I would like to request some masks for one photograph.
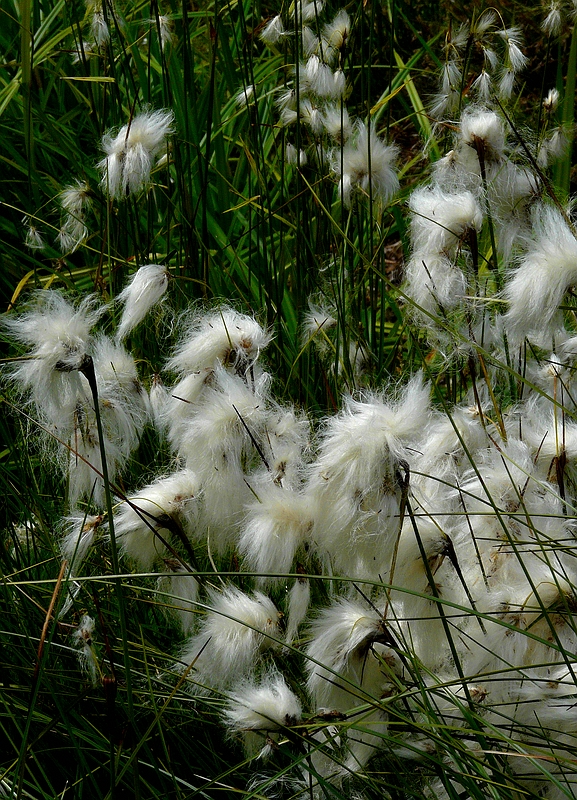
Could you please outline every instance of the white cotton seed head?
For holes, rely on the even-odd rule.
[[[76,308],[58,292],[53,290],[44,290],[36,292],[31,309],[14,319],[8,318],[2,322],[15,339],[31,347],[30,355],[35,358],[42,359],[48,368],[63,371],[78,369],[89,349],[91,341],[90,331],[106,309],[99,304],[94,296],[87,297]]]
[[[512,71],[516,73],[526,66],[528,59],[522,52],[521,47],[523,43],[523,39],[521,29],[517,27],[513,27],[498,31],[498,35],[505,41],[506,49],[505,62]]]
[[[106,43],[110,37],[110,31],[101,7],[95,9],[92,16],[90,29],[93,40],[99,47]]]
[[[332,48],[336,50],[340,50],[345,46],[350,35],[350,29],[351,25],[350,18],[345,9],[340,9],[331,22],[324,25],[322,31],[323,40]]]
[[[380,644],[384,634],[383,620],[378,612],[359,603],[340,598],[331,606],[323,610],[312,623],[310,629],[310,642],[306,649],[308,678],[308,688],[315,701],[316,706],[344,711],[359,704],[359,693],[364,691],[369,696],[380,697],[383,685],[389,682],[385,674],[387,667],[382,666],[383,660],[395,672],[398,668],[397,660],[392,651]]]
[[[404,524],[399,541],[394,576],[394,583],[402,588],[418,592],[426,592],[428,585],[427,568],[423,560],[423,554],[428,563],[428,567],[432,575],[436,573],[450,549],[449,537],[434,521],[420,518],[417,524],[418,538],[411,524]]]
[[[471,86],[471,90],[475,92],[481,101],[486,102],[490,100],[493,89],[493,83],[491,75],[487,70],[483,69],[479,76],[475,80]]]
[[[66,438],[73,425],[72,416],[79,396],[84,394],[83,384],[78,372],[93,349],[92,329],[106,309],[94,296],[87,297],[76,306],[54,289],[36,292],[29,309],[16,317],[5,316],[2,323],[9,336],[27,347],[29,359],[16,363],[7,373],[23,395],[31,399],[40,418],[54,428],[58,436]]]
[[[394,145],[388,145],[378,137],[373,128],[358,120],[353,134],[344,147],[333,152],[331,158],[331,167],[339,182],[341,197],[346,206],[350,204],[352,190],[357,189],[366,194],[371,191],[385,203],[397,192],[399,185],[395,169],[395,164],[398,154],[398,148]]]
[[[256,99],[256,95],[254,83],[249,85],[243,86],[239,89],[234,98],[234,102],[236,106],[240,108],[244,108]]]
[[[538,154],[538,161],[541,166],[546,166],[559,160],[565,156],[569,143],[567,132],[563,127],[559,126],[550,131],[541,144]]]
[[[285,126],[291,125],[296,123],[299,117],[299,115],[296,109],[288,107],[281,108],[279,117],[279,121],[280,125]]]
[[[152,380],[149,395],[151,414],[151,418],[157,430],[161,433],[165,433],[166,427],[165,411],[169,397],[169,393],[167,388],[163,383],[160,374],[156,373],[152,376]]]
[[[296,166],[300,168],[305,166],[308,159],[306,153],[303,149],[297,150],[297,148],[288,141],[285,146],[285,159],[288,164]]]
[[[143,404],[147,406],[147,401],[144,397],[145,393],[139,379],[136,364],[134,357],[124,346],[104,335],[98,335],[94,341],[94,358],[95,370],[99,379],[99,389],[105,393],[112,387],[116,386],[121,387],[124,391],[142,399]]]
[[[493,9],[487,9],[474,21],[470,28],[471,34],[480,37],[484,36],[497,22],[497,16]]]
[[[269,46],[276,44],[286,33],[281,16],[277,15],[268,21],[259,33],[259,37],[263,42]]]
[[[196,684],[192,690],[199,693],[206,692],[209,688],[224,689],[256,669],[260,652],[278,646],[276,640],[280,638],[280,632],[278,627],[279,613],[270,599],[258,591],[251,596],[234,587],[228,587],[222,592],[210,591],[208,601],[209,609],[197,634],[189,639],[181,652],[181,661],[186,665],[193,664],[194,668],[192,675]]]
[[[322,62],[317,55],[312,55],[308,60],[304,66],[300,68],[300,86],[302,92],[309,92],[315,95],[319,98],[328,99],[336,99],[342,96],[345,88],[345,78],[344,73],[340,70],[333,71],[330,66]]]
[[[467,282],[463,271],[446,256],[435,253],[416,251],[406,265],[405,270],[406,284],[405,291],[409,299],[427,314],[434,318],[441,313],[453,309],[462,301],[467,289]],[[422,320],[424,324],[430,325],[432,320],[429,316]],[[413,312],[420,318],[420,312],[416,307]]]
[[[95,338],[94,351],[94,364],[97,382],[99,387],[99,399],[105,432],[107,423],[113,425],[109,433],[123,447],[122,442],[129,437],[128,432],[125,437],[122,432],[123,428],[122,415],[130,419],[126,423],[134,427],[136,437],[140,438],[144,426],[150,416],[150,403],[148,395],[139,379],[134,357],[123,346],[103,335]],[[115,416],[118,420],[113,423]]]
[[[296,0],[291,5],[290,16],[300,25],[303,23],[314,21],[322,13],[324,6],[324,0]]]
[[[563,13],[562,15],[563,5],[559,0],[551,0],[548,5],[547,13],[541,24],[541,29],[549,36],[558,37],[562,31],[563,19]]]
[[[211,454],[212,461],[203,458],[201,464],[194,456],[190,462],[191,466],[204,471],[202,477],[202,531],[206,537],[208,549],[221,557],[235,545],[244,517],[244,509],[254,498],[253,489],[243,468],[242,459],[238,454],[232,454],[231,458],[224,460],[222,451],[220,463],[218,459],[218,453]]]
[[[505,316],[505,323],[513,337],[521,339],[533,332],[547,329],[554,317],[566,291],[577,282],[577,239],[559,210],[555,207],[542,204],[536,207],[534,214],[534,239],[527,252],[505,287],[505,297],[509,304],[509,309]]]
[[[270,342],[272,338],[253,317],[240,313],[229,307],[224,307],[219,310],[202,315],[197,314],[187,320],[187,327],[192,330],[184,338],[173,357],[167,364],[168,369],[176,371],[182,375],[213,368],[219,363],[236,370],[247,370],[255,361],[261,352]]]
[[[452,255],[468,230],[480,231],[483,220],[483,213],[478,201],[472,192],[448,193],[434,185],[415,190],[410,197],[409,206],[412,212],[411,223],[411,239],[414,250],[418,253],[444,253]]]
[[[94,687],[99,683],[100,671],[97,656],[95,652],[93,639],[94,635],[95,622],[93,618],[86,614],[82,616],[76,629],[73,634],[73,641],[77,649],[79,661],[83,671],[87,673]]]
[[[323,117],[321,109],[317,101],[314,102],[306,96],[305,98],[301,100],[299,105],[298,116],[303,124],[310,128],[311,131],[316,135],[321,135],[323,128]]]
[[[174,41],[174,27],[173,20],[168,16],[160,13],[156,19],[151,20],[151,24],[156,27],[159,35],[161,48],[163,50]]]
[[[281,576],[290,572],[296,552],[304,544],[314,525],[314,508],[309,497],[272,484],[258,489],[258,501],[248,509],[239,542],[239,550],[246,557],[249,568],[255,572],[271,576],[266,579],[272,581],[275,573]]]
[[[128,193],[137,193],[149,183],[151,170],[157,156],[166,146],[167,137],[173,132],[174,116],[172,111],[162,111],[146,111],[136,116],[116,134],[108,133],[103,137],[102,144],[106,157],[97,164],[102,174],[101,186],[112,199],[121,199]]]
[[[343,411],[328,421],[314,472],[321,471],[323,482],[332,481],[359,484],[373,485],[375,478],[380,481],[385,473],[389,474],[398,459],[408,457],[406,447],[420,436],[423,424],[428,420],[430,412],[429,388],[419,372],[396,398],[390,399],[384,394],[368,394],[361,400],[347,399]]]
[[[423,457],[420,461],[421,471],[434,475],[442,461],[449,461],[458,466],[467,462],[467,452],[472,453],[488,445],[487,432],[481,420],[480,411],[473,401],[470,405],[455,406],[447,414],[438,414],[432,418],[430,425],[424,432],[424,436],[422,449]]]
[[[300,32],[302,45],[302,51],[304,56],[309,56],[315,53],[319,50],[319,39],[316,32],[306,25],[302,25]]]
[[[549,90],[547,95],[543,102],[543,106],[547,113],[552,113],[557,109],[559,102],[559,92],[555,87]]]
[[[288,603],[286,635],[286,643],[292,644],[298,633],[299,627],[305,618],[309,609],[311,589],[309,579],[298,577],[289,592]]]
[[[96,507],[104,508],[104,484],[101,477],[102,473],[102,463],[101,452],[95,426],[82,422],[83,427],[76,430],[70,441],[69,457],[65,469],[68,479],[68,491],[70,502],[76,504],[83,500],[90,500]],[[111,480],[115,481],[119,467],[125,465],[125,460],[113,441],[105,436],[104,441],[108,469]]]
[[[102,515],[91,516],[77,512],[66,517],[61,521],[62,537],[60,543],[61,554],[68,562],[68,574],[74,575],[86,557],[99,533],[104,520]]]
[[[42,233],[34,223],[27,217],[23,219],[26,226],[25,243],[26,247],[31,250],[42,250],[46,245]]]
[[[347,109],[339,105],[326,105],[323,114],[323,124],[326,131],[332,139],[341,144],[347,141],[352,132],[352,124]],[[335,154],[335,158],[339,157]]]
[[[59,196],[59,201],[62,208],[72,216],[80,217],[85,210],[86,206],[91,205],[92,199],[92,193],[88,184],[85,180],[77,180],[63,188]]]
[[[442,93],[446,94],[456,90],[460,87],[462,80],[461,68],[457,62],[453,60],[449,60],[444,64],[441,72],[440,87]]]
[[[58,233],[57,238],[60,249],[64,253],[72,253],[86,240],[89,234],[88,228],[80,218],[71,215],[67,215]]]
[[[126,351],[124,347],[104,336],[100,336],[95,339],[94,352],[94,365],[99,395],[99,406],[103,430],[106,440],[113,443],[113,450],[109,453],[107,448],[107,458],[111,479],[124,467],[129,457],[137,446],[150,413],[149,397],[139,380],[133,356]],[[90,406],[83,411],[86,415],[86,423],[96,430],[96,419]],[[83,424],[79,424],[79,435]],[[114,451],[114,460],[110,457]]]
[[[166,547],[157,533],[166,541],[173,535],[168,528],[177,524],[189,536],[193,537],[198,510],[198,497],[201,490],[196,475],[189,470],[182,470],[164,478],[159,479],[133,494],[116,511],[114,519],[115,533],[122,553],[134,560],[141,569],[150,571],[159,557],[164,557],[167,553]]]
[[[166,267],[154,264],[149,264],[139,268],[122,291],[118,296],[118,301],[124,305],[122,317],[116,335],[118,341],[122,341],[145,317],[153,306],[163,297],[168,285],[168,273]]]
[[[212,375],[212,370],[202,370],[185,375],[172,389],[166,391],[158,422],[161,428],[167,431],[167,436],[175,453],[180,451],[187,431],[189,422],[196,411],[197,406],[207,386],[207,382]]]
[[[245,731],[250,730],[273,731],[294,725],[301,720],[302,708],[299,699],[289,687],[282,675],[275,671],[269,671],[263,675],[259,681],[250,680],[235,686],[229,697],[223,714],[225,725],[232,731]]]
[[[441,120],[444,117],[453,115],[458,108],[461,95],[459,91],[455,90],[449,90],[440,92],[433,96],[430,106],[430,113],[433,119]]]
[[[499,62],[499,58],[496,52],[490,47],[485,44],[481,44],[482,48],[485,69],[494,70],[497,68]]]
[[[481,106],[482,107],[471,107],[463,113],[460,124],[461,128],[460,136],[462,141],[474,149],[482,145],[485,161],[500,160],[504,154],[505,144],[505,129],[502,120],[496,113]]]
[[[516,72],[511,68],[507,68],[502,71],[498,86],[499,97],[506,100],[510,99],[512,95],[516,77]]]
[[[411,445],[417,446],[422,429],[429,416],[429,391],[420,374],[414,377],[397,399],[390,399],[383,395],[368,395],[361,401],[348,399],[342,412],[327,422],[315,462],[310,466],[307,492],[318,507],[312,536],[321,550],[326,551],[339,567],[359,575],[363,569],[377,576],[387,563],[395,541],[393,532],[398,526],[398,488],[397,474],[401,460],[411,461]]]
[[[164,558],[164,568],[170,571],[170,574],[162,576],[158,581],[157,586],[163,597],[162,609],[168,616],[177,620],[182,631],[189,636],[195,625],[198,609],[197,604],[199,592],[199,581],[191,567],[171,558]]]
[[[326,351],[328,344],[327,333],[337,326],[337,321],[330,310],[322,306],[318,306],[309,301],[309,310],[305,314],[303,318],[303,340],[304,344],[314,341],[315,345],[322,351]]]
[[[218,367],[214,372],[202,395],[202,402],[198,402],[184,430],[180,451],[203,479],[215,470],[226,469],[227,464],[240,463],[242,456],[250,451],[253,439],[259,440],[266,418],[266,399],[269,387],[269,376],[264,373],[253,387],[248,387],[242,378],[230,373],[223,367]]]
[[[296,111],[296,92],[292,89],[283,88],[278,90],[277,91],[277,98],[275,103],[280,112],[287,110]]]
[[[267,476],[273,483],[286,489],[296,490],[300,487],[308,448],[310,444],[311,427],[309,421],[305,415],[290,407],[273,406],[267,415],[265,421],[265,429],[262,435],[261,446],[268,465]]]

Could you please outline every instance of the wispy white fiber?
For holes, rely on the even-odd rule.
[[[163,297],[168,285],[168,273],[166,267],[154,264],[149,264],[139,268],[116,299],[125,306],[124,307],[120,323],[116,334],[117,341],[122,341],[146,316],[152,307]]]
[[[478,201],[470,191],[450,194],[434,185],[415,190],[410,197],[409,206],[412,213],[411,222],[411,241],[416,253],[439,254],[443,253],[452,254],[467,230],[479,231],[483,221],[483,213]]]
[[[350,35],[351,22],[348,14],[344,9],[340,9],[336,14],[330,23],[324,23],[322,30],[323,45],[325,42],[331,49],[340,50],[345,46]]]
[[[62,531],[62,537],[60,543],[60,548],[63,556],[68,562],[68,573],[74,575],[90,550],[98,534],[105,518],[101,515],[88,515],[77,511],[63,518],[61,523]]]
[[[381,643],[384,637],[384,623],[378,612],[358,602],[339,597],[330,607],[323,609],[310,625],[310,641],[305,652],[307,658],[308,688],[318,708],[333,709],[345,711],[360,704],[360,697],[379,698],[384,687],[390,683],[386,665],[395,673],[400,669],[400,663],[393,652]]]
[[[209,608],[197,634],[189,639],[183,648],[180,658],[184,665],[194,665],[190,676],[193,680],[192,691],[201,694],[211,689],[225,689],[237,682],[257,668],[260,652],[277,647],[276,639],[281,638],[278,626],[279,613],[270,599],[258,591],[251,596],[230,585],[221,592],[210,590],[208,600]]]
[[[322,12],[324,8],[324,0],[296,0],[291,6],[291,16],[299,26],[303,23],[314,21]]]
[[[516,338],[521,339],[533,332],[547,330],[567,290],[577,282],[577,239],[561,213],[556,207],[541,204],[535,208],[533,220],[533,240],[519,265],[506,284],[504,294],[510,306],[505,316],[505,323]]]
[[[181,629],[185,634],[190,635],[196,623],[198,614],[198,600],[200,584],[193,569],[187,564],[172,558],[163,559],[164,567],[169,573],[160,577],[157,583],[158,588],[163,594],[163,610],[168,616],[177,620]]]
[[[395,166],[399,150],[395,145],[387,144],[376,134],[374,127],[368,126],[361,121],[357,121],[352,134],[342,150],[335,150],[331,159],[331,167],[339,182],[339,190],[343,203],[348,207],[351,203],[353,190],[359,190],[364,193],[373,192],[376,197],[385,202],[391,199],[399,187]]]
[[[62,435],[66,435],[72,427],[72,415],[78,394],[83,395],[83,389],[78,371],[91,351],[93,344],[92,330],[106,309],[94,296],[88,296],[75,305],[54,289],[36,292],[27,310],[16,316],[5,316],[2,323],[13,338],[27,347],[27,360],[16,362],[9,374],[24,395],[30,397],[35,405],[40,418],[55,426],[66,425]]]
[[[504,124],[497,113],[482,106],[471,106],[463,112],[460,123],[462,141],[476,150],[482,145],[484,157],[486,161],[501,159],[504,153],[506,137]]]
[[[136,193],[143,189],[150,181],[150,174],[156,158],[167,145],[167,137],[173,132],[174,116],[172,111],[163,110],[153,111],[148,110],[137,115],[115,134],[109,132],[103,137],[102,144],[106,157],[99,162],[98,167],[102,175],[101,184],[104,191],[113,199],[121,199],[129,193]]]
[[[319,548],[329,555],[337,569],[343,569],[350,575],[374,576],[375,581],[386,566],[394,544],[400,493],[398,481],[402,461],[411,461],[411,446],[417,447],[421,432],[429,417],[429,389],[419,373],[411,380],[402,393],[389,397],[385,394],[368,394],[360,400],[347,399],[343,410],[326,423],[316,460],[310,465],[307,492],[318,506],[318,516],[312,536]]]
[[[245,556],[249,569],[267,576],[268,581],[275,580],[274,575],[281,576],[277,580],[282,580],[282,575],[291,572],[296,551],[304,545],[314,526],[314,507],[310,497],[302,493],[288,490],[274,484],[258,489],[258,500],[247,511],[246,518],[239,541],[240,552]]]
[[[85,220],[85,213],[92,203],[90,188],[85,180],[77,180],[63,188],[58,198],[64,213],[64,218],[58,236],[60,247],[63,252],[74,252],[87,237],[89,232]]]
[[[150,571],[158,559],[167,556],[168,552],[164,542],[170,541],[174,534],[170,529],[178,525],[186,536],[194,537],[195,525],[198,509],[199,482],[195,474],[189,470],[185,469],[151,483],[132,495],[118,507],[114,517],[115,534],[118,540],[121,551],[132,559],[142,570]]]
[[[247,680],[236,686],[229,695],[223,715],[225,724],[231,731],[247,731],[251,730],[274,731],[294,725],[300,720],[302,712],[300,700],[290,688],[283,677],[278,671],[269,670],[258,681]]]
[[[288,644],[292,644],[297,636],[299,627],[306,617],[310,605],[311,593],[310,580],[303,577],[298,577],[289,591],[288,602],[287,621],[285,639]]]
[[[205,369],[212,369],[219,363],[236,370],[247,369],[258,357],[261,352],[271,341],[271,335],[252,317],[225,306],[218,310],[201,315],[197,313],[188,323],[190,330],[183,338],[173,357],[167,364],[167,368],[183,375],[189,373]]]
[[[282,20],[281,15],[277,15],[269,20],[262,29],[259,34],[259,38],[266,44],[270,46],[276,44],[286,33]]]
[[[93,686],[96,686],[99,682],[101,674],[93,640],[94,634],[95,622],[93,618],[86,614],[81,617],[79,624],[73,633],[73,641],[77,649],[80,665],[82,670],[87,673]]]

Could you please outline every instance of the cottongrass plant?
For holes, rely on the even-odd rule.
[[[563,150],[553,143],[557,97],[548,95],[534,143],[521,142],[505,103],[525,65],[520,32],[487,10],[447,36],[439,92],[433,103],[439,154],[427,179],[414,182],[401,212],[398,147],[385,136],[379,112],[349,105],[347,55],[354,24],[345,9],[331,15],[317,2],[296,2],[260,28],[257,45],[294,54],[282,87],[274,86],[273,126],[289,177],[312,194],[330,229],[320,271],[293,308],[266,295],[268,317],[233,302],[192,303],[178,321],[174,344],[159,320],[185,270],[168,252],[139,252],[119,290],[113,268],[99,284],[109,302],[49,288],[15,300],[3,328],[19,352],[5,367],[6,390],[26,414],[28,445],[39,442],[42,470],[56,466],[66,497],[59,522],[44,531],[31,502],[26,524],[15,530],[13,552],[31,552],[35,535],[49,535],[60,578],[33,606],[41,614],[31,697],[42,683],[49,647],[105,701],[106,724],[97,718],[87,744],[108,749],[111,798],[129,770],[170,761],[174,740],[165,739],[163,719],[174,712],[179,736],[212,753],[222,741],[240,744],[245,762],[234,768],[233,790],[266,797],[541,797],[554,800],[575,795],[576,597],[577,432],[574,377],[577,354],[573,294],[577,248],[573,213],[554,196],[546,171]],[[194,134],[158,105],[134,110],[102,139],[104,154],[90,179],[69,181],[59,196],[61,249],[69,255],[85,251],[98,196],[112,226],[140,203],[148,205],[150,232],[163,201],[152,172],[164,163],[170,192],[182,192],[180,137]],[[372,353],[358,321],[366,315],[374,344],[390,330],[392,309],[358,278],[385,243],[363,240],[362,219],[382,235],[393,202],[406,219],[406,260],[401,287],[386,284],[403,324],[395,345],[406,357],[402,371],[382,366],[378,388],[369,386]],[[294,364],[317,352],[328,401],[314,416],[288,400],[290,382],[272,367],[292,313]],[[260,75],[251,74],[228,107],[256,127],[265,102]],[[91,47],[104,56],[117,14],[109,3],[89,6]],[[154,10],[161,55],[169,59],[179,46],[166,15]],[[207,766],[205,786],[174,777],[175,797],[226,785]],[[38,739],[52,732],[62,700],[55,691]],[[81,745],[78,781],[96,779]],[[196,221],[214,233],[217,215],[206,205]],[[18,771],[21,790],[28,761],[29,723]],[[217,172],[208,156],[201,197]],[[202,258],[215,257],[207,238]],[[33,582],[25,572],[22,598]],[[223,34],[218,18],[212,43]],[[122,619],[117,642],[114,614]]]
[[[342,788],[384,751],[426,764],[442,757],[436,727],[441,719],[471,739],[471,751],[488,775],[500,775],[489,752],[507,746],[525,757],[511,760],[501,778],[522,790],[560,798],[558,783],[573,781],[568,764],[574,727],[566,716],[574,695],[576,634],[572,620],[575,586],[573,498],[574,425],[557,414],[561,363],[526,388],[523,398],[508,407],[492,408],[501,373],[493,366],[489,393],[480,385],[464,404],[443,412],[432,407],[430,382],[419,372],[404,386],[347,398],[341,411],[327,418],[314,437],[307,420],[273,400],[270,377],[260,362],[271,336],[254,318],[224,307],[185,318],[191,328],[167,363],[176,376],[174,388],[162,392],[159,436],[167,435],[177,469],[126,496],[114,486],[114,519],[107,519],[102,494],[86,482],[72,492],[60,547],[71,566],[70,581],[79,581],[87,555],[113,534],[121,555],[143,573],[157,575],[156,592],[185,637],[164,680],[179,680],[199,702],[224,697],[223,722],[233,736],[240,735],[250,758],[261,754],[271,760],[280,745],[309,753],[309,791],[321,797],[326,783]],[[60,293],[48,294],[10,324],[9,331],[34,349],[9,375],[44,410],[25,366],[71,378],[68,407],[74,419],[83,387],[82,359],[93,353],[105,417],[112,407],[120,420],[105,448],[128,457],[136,446],[148,404],[127,352],[101,332],[91,332],[104,311],[91,298],[75,308]],[[64,314],[77,338],[43,350],[28,330],[47,308]],[[261,588],[246,589],[223,577],[221,587],[197,567],[207,559],[221,563],[235,553]],[[91,641],[94,623],[86,619],[75,634],[81,660],[93,683],[100,679]],[[307,687],[296,695],[282,669],[290,652],[302,654]],[[541,753],[554,740],[556,762],[546,761],[547,778],[535,771],[535,738]],[[431,248],[454,248],[460,234],[433,227]],[[316,575],[334,575],[321,607],[311,607]],[[431,783],[432,796],[452,796],[448,777]],[[74,510],[80,498],[99,512],[91,516]],[[422,218],[414,227],[417,247],[427,231]],[[184,398],[182,382],[194,375],[194,391]],[[300,761],[293,776],[296,786],[308,770]],[[475,232],[480,228],[478,205],[471,194]],[[527,368],[544,371],[526,354]],[[447,774],[458,767],[447,756]],[[75,592],[62,611],[70,614]],[[98,472],[98,461],[85,459]]]

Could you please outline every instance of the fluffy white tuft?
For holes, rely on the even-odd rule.
[[[121,128],[116,135],[108,133],[103,137],[102,144],[106,157],[98,163],[98,167],[102,174],[101,184],[104,191],[113,199],[122,199],[128,193],[137,193],[149,183],[151,170],[156,157],[166,146],[167,137],[173,132],[174,116],[173,111],[159,110],[142,112]]]
[[[289,592],[286,633],[286,642],[292,644],[297,635],[299,626],[305,618],[309,608],[311,591],[310,582],[307,578],[298,577]]]
[[[194,534],[198,505],[199,483],[195,474],[189,470],[185,469],[151,483],[133,495],[119,507],[114,517],[115,532],[122,552],[134,560],[142,570],[151,570],[158,558],[167,555],[166,545],[159,539],[170,540],[172,535],[170,529],[177,525],[182,527],[185,533],[190,535]]]
[[[481,107],[472,106],[462,114],[460,125],[461,129],[460,134],[463,142],[477,151],[482,147],[484,159],[488,161],[500,160],[504,154],[506,137],[504,125],[501,119],[494,111]]]
[[[271,335],[265,331],[253,317],[240,313],[229,307],[223,307],[217,311],[200,316],[196,315],[187,325],[192,329],[177,348],[175,354],[166,367],[183,375],[206,369],[212,369],[219,363],[237,370],[246,370],[251,366],[271,340]]]
[[[227,705],[223,713],[224,722],[231,731],[245,731],[250,730],[273,731],[292,726],[301,720],[302,709],[300,701],[290,688],[281,674],[275,671],[269,671],[263,675],[259,681],[249,680],[242,683],[229,695]]]
[[[389,684],[388,668],[396,672],[400,669],[400,663],[392,650],[382,644],[385,632],[383,620],[377,611],[359,603],[340,597],[329,607],[322,611],[310,626],[310,642],[306,649],[308,678],[308,688],[317,706],[344,711],[359,704],[359,693],[364,691],[369,697],[377,698],[381,696],[383,687]]]
[[[259,591],[250,596],[235,587],[228,586],[222,593],[215,590],[210,590],[208,602],[209,608],[198,633],[185,644],[181,654],[181,660],[185,665],[194,664],[194,693],[204,693],[210,689],[224,689],[253,671],[257,665],[260,651],[277,647],[276,639],[280,638],[280,632],[278,628],[279,614],[271,600]]]
[[[123,314],[116,335],[117,341],[122,341],[145,317],[153,306],[163,297],[168,285],[168,274],[166,268],[160,265],[148,264],[138,269],[118,297],[118,301],[124,305]]]
[[[68,574],[74,575],[91,548],[97,536],[104,519],[102,515],[91,516],[77,512],[66,517],[62,521],[62,535],[60,547],[63,556],[68,562]]]
[[[411,233],[413,249],[418,253],[445,254],[452,255],[468,230],[480,231],[483,220],[483,214],[478,201],[470,191],[450,194],[435,186],[430,186],[413,191],[409,203],[412,214],[411,221]]]
[[[534,211],[534,239],[530,247],[506,285],[504,294],[510,306],[505,318],[505,323],[515,338],[522,339],[534,332],[541,332],[547,329],[556,313],[566,291],[577,282],[577,239],[559,210],[554,207],[542,204]]]
[[[339,181],[339,191],[344,205],[350,206],[354,189],[366,193],[372,192],[385,203],[398,191],[399,183],[394,166],[398,155],[398,148],[394,145],[388,145],[378,137],[373,128],[358,120],[351,136],[343,148],[335,151],[330,160],[332,169]]]
[[[301,493],[288,490],[274,484],[258,488],[258,501],[249,507],[239,542],[240,552],[246,557],[249,567],[257,573],[269,576],[267,580],[273,580],[276,573],[278,581],[284,574],[291,572],[294,558],[299,547],[303,545],[309,536],[314,524],[314,508],[309,497]]]

